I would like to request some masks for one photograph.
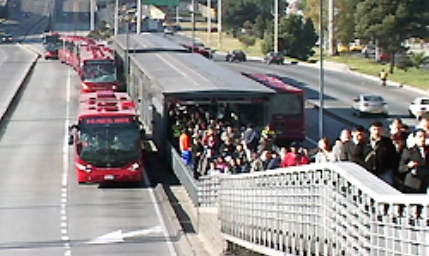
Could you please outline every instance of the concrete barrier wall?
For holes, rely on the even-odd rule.
[[[21,92],[23,88],[28,81],[38,60],[40,57],[40,55],[36,54],[33,60],[29,65],[26,71],[22,75],[15,87],[7,97],[6,101],[1,105],[0,110],[0,126],[4,124],[5,118],[8,114],[11,108],[16,102],[20,92]]]

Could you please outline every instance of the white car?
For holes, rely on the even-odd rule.
[[[386,101],[380,95],[372,94],[362,94],[353,100],[352,108],[353,114],[359,116],[357,117],[361,117],[366,114],[381,115],[385,116],[386,118],[388,115],[388,105]]]
[[[426,113],[427,112],[429,112],[429,97],[417,97],[419,98],[414,99],[409,106],[408,110],[410,115],[410,116],[419,117]]]
[[[171,27],[165,27],[164,30],[164,34],[167,35],[174,35],[174,33],[175,33],[173,28]]]

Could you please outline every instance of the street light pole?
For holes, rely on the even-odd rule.
[[[206,12],[207,18],[207,41],[209,45],[211,41],[211,0],[207,0],[207,14]]]
[[[329,55],[334,55],[335,51],[334,52],[335,48],[334,31],[334,18],[335,14],[334,9],[334,0],[329,0],[328,3],[329,12],[328,10],[329,20],[328,28],[329,44]]]
[[[192,5],[191,11],[191,15],[192,31],[192,52],[194,52],[195,44],[195,0],[192,0],[191,6]]]
[[[222,46],[222,0],[218,0],[217,16],[218,28],[218,48],[220,49]]]
[[[129,38],[130,30],[129,32],[130,25],[128,20],[125,24],[126,24],[126,43],[125,58],[125,78],[125,83],[127,86],[128,88],[129,68]]]
[[[320,49],[320,54],[319,61],[320,65],[319,76],[319,138],[322,138],[324,134],[324,67],[323,63],[324,59],[324,49],[325,45],[324,38],[323,14],[323,1],[325,0],[319,0],[320,5],[319,8],[319,31],[320,41],[319,45]]]
[[[90,31],[94,31],[95,29],[95,4],[97,4],[93,1],[95,0],[90,0]]]
[[[274,0],[274,52],[278,52],[278,28],[279,10],[279,0]]]
[[[176,25],[180,24],[179,23],[179,5],[177,5],[176,8]]]
[[[137,0],[137,18],[136,22],[137,22],[136,30],[136,34],[139,35],[141,31],[141,25],[142,9],[142,4],[141,0]]]
[[[119,0],[117,0],[115,1],[114,16],[114,35],[117,36],[118,34],[118,23],[119,7]]]

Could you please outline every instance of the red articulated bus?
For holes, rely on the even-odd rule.
[[[271,98],[269,109],[271,117],[270,125],[276,132],[276,144],[281,146],[286,145],[293,141],[303,141],[305,138],[305,123],[304,92],[299,88],[287,84],[276,77],[263,74],[252,74],[242,73],[251,79],[260,83],[278,92]]]
[[[60,40],[62,45],[58,51],[58,58],[61,62],[71,66],[76,70],[79,65],[79,54],[81,46],[92,45],[96,45],[96,43],[93,39],[86,37],[74,35],[65,35],[60,37]]]
[[[70,127],[69,145],[75,145],[75,169],[77,181],[81,184],[86,183],[119,182],[140,182],[143,176],[142,153],[141,139],[142,135],[141,124],[138,119],[138,117],[134,103],[127,93],[123,93],[110,91],[97,91],[99,92],[81,94],[79,98],[78,122]]]
[[[117,91],[119,88],[119,82],[118,80],[115,59],[113,51],[107,47],[99,45],[85,45],[80,46],[79,63],[77,70],[81,80],[81,93],[93,92],[101,90],[108,90]]]
[[[80,63],[80,57],[82,49],[88,46],[92,45],[96,45],[96,41],[91,38],[80,36],[76,36],[72,41],[74,46],[72,51],[69,56],[69,62],[68,64],[73,67],[76,71],[79,71]]]
[[[73,48],[72,43],[72,36],[68,35],[62,35],[60,38],[60,43],[61,45],[58,50],[58,59],[59,59],[61,63],[67,63],[69,57],[68,57]]]
[[[44,54],[44,58],[47,59],[57,59],[58,57],[58,51],[61,46],[61,42],[60,38],[61,38],[60,34],[57,32],[48,32],[44,34],[43,38]]]

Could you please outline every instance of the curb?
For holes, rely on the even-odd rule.
[[[20,43],[18,43],[16,44],[23,48],[27,50],[28,51],[32,52],[32,53],[36,54],[37,58],[40,59],[42,57],[43,53],[41,53],[37,50],[29,45]]]
[[[179,256],[196,256],[200,255],[194,247],[191,240],[183,229],[170,201],[168,197],[162,184],[158,184],[154,190],[156,201],[160,208],[162,217],[165,221],[166,228],[169,236],[174,247]]]
[[[40,57],[38,54],[33,60],[32,63],[23,76],[20,80],[21,81],[14,91],[13,91],[8,95],[5,106],[0,109],[0,126],[3,126],[7,116],[8,116],[13,108],[14,105],[16,105],[18,98],[21,93],[23,88],[24,88],[32,74],[35,66],[37,63]]]

